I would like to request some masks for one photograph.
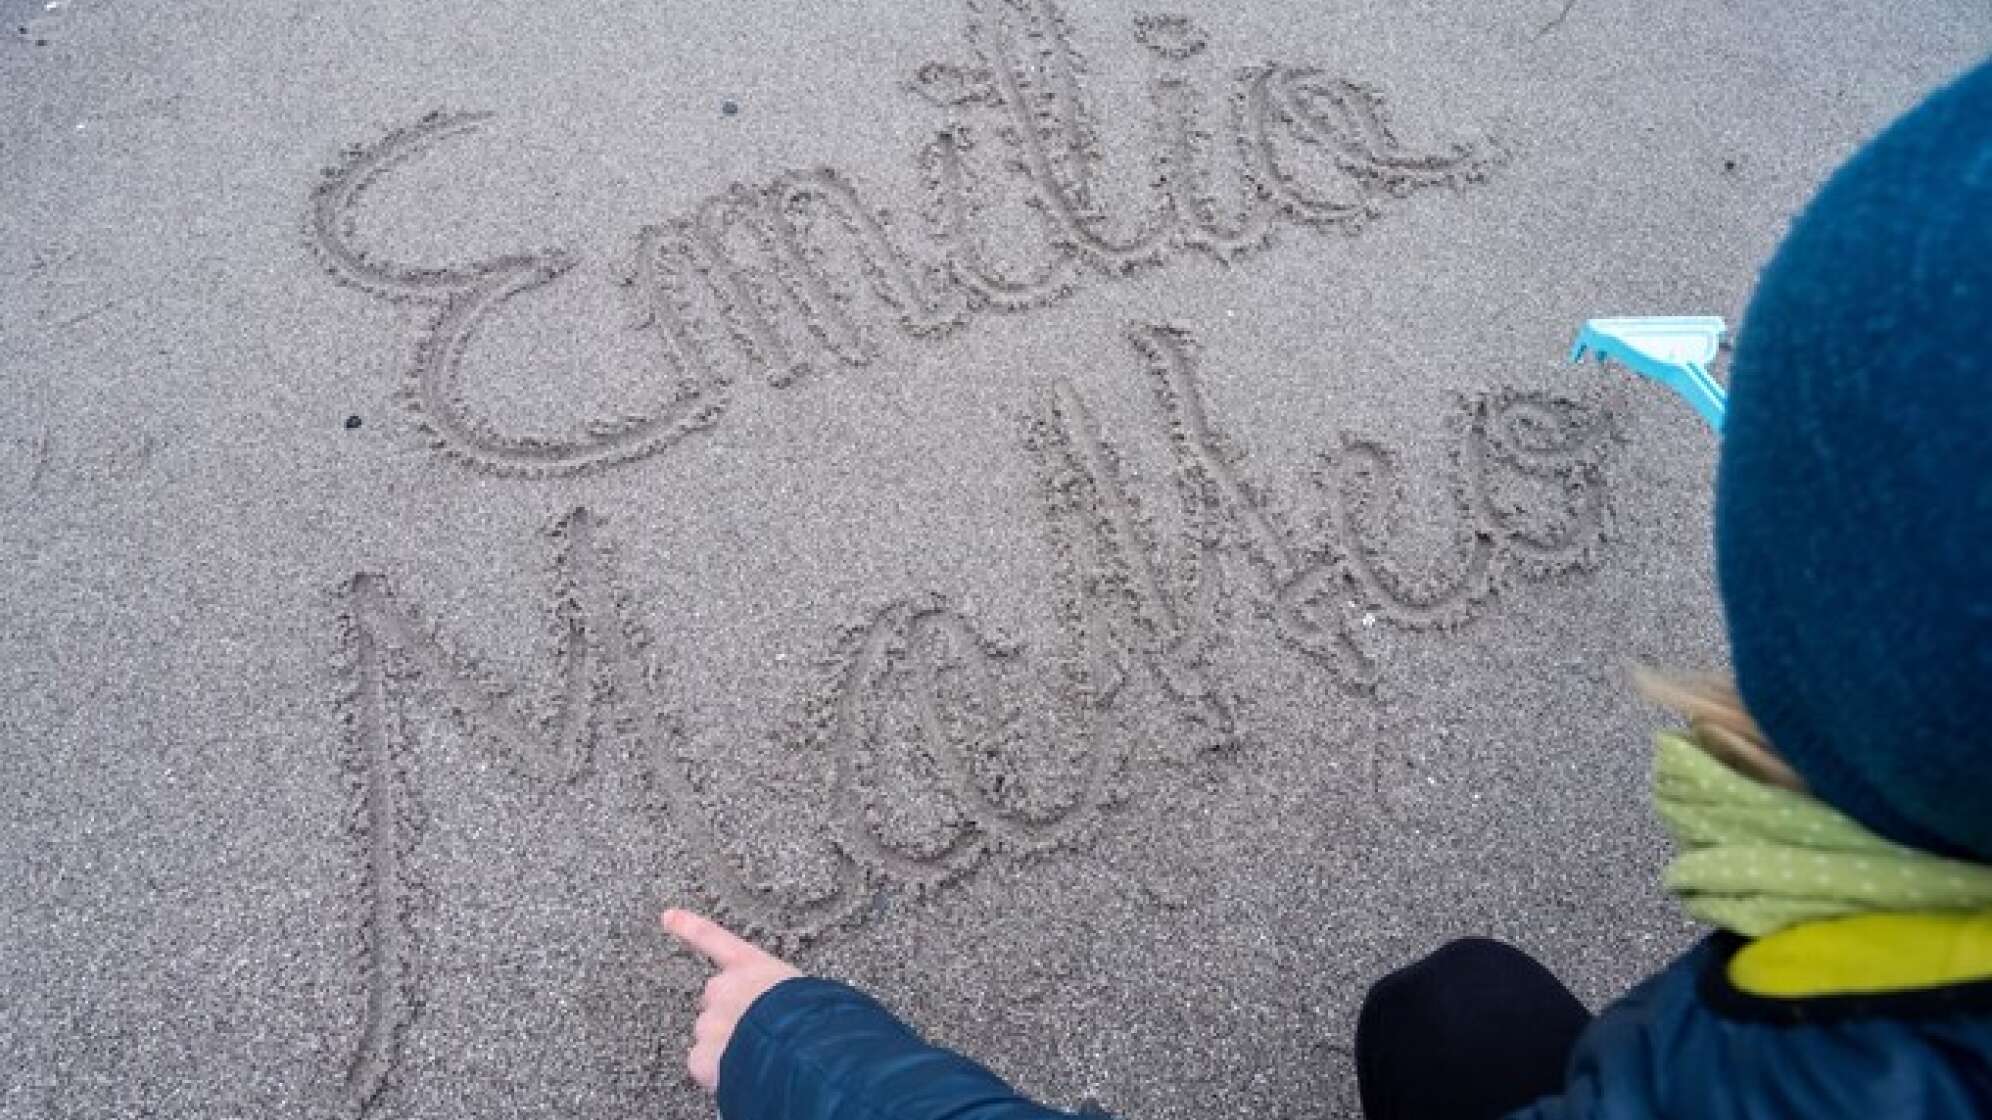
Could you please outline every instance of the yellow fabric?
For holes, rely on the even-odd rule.
[[[1978,913],[1938,912],[1872,913],[1796,925],[1750,943],[1730,958],[1728,979],[1739,990],[1767,997],[1792,998],[1840,994],[1872,994],[1931,988],[1992,978],[1992,910]]]

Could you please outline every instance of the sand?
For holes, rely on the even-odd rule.
[[[1655,884],[1667,849],[1645,805],[1646,740],[1664,718],[1627,695],[1623,664],[1722,665],[1707,529],[1715,437],[1663,390],[1562,358],[1580,319],[1608,313],[1743,313],[1755,272],[1809,192],[1860,140],[1992,44],[1992,16],[1965,0],[1877,8],[1609,3],[1211,4],[1162,16],[1112,3],[600,5],[542,1],[242,5],[4,0],[0,137],[0,567],[7,587],[0,706],[0,1115],[26,1117],[698,1117],[711,1111],[681,1073],[700,969],[655,933],[664,905],[712,909],[824,973],[860,984],[1049,1102],[1143,1118],[1352,1115],[1351,1019],[1368,980],[1459,933],[1492,933],[1527,947],[1598,1006],[1696,936]]]

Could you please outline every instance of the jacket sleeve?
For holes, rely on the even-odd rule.
[[[1043,1107],[1023,1097],[992,1072],[959,1054],[929,1044],[872,998],[848,986],[819,978],[803,977],[783,981],[759,997],[740,1020],[721,1059],[717,1096],[722,1120],[1066,1120],[1072,1115]]]

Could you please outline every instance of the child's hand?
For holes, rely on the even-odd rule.
[[[662,914],[662,926],[667,933],[711,962],[719,971],[708,980],[699,1001],[700,1013],[694,1025],[693,1043],[686,1060],[691,1077],[707,1091],[716,1091],[721,1058],[740,1018],[757,998],[781,981],[802,975],[799,970],[709,920],[688,911],[673,909]]]

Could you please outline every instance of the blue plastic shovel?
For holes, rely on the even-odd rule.
[[[1672,388],[1695,408],[1716,431],[1722,430],[1727,394],[1708,372],[1726,327],[1723,318],[1712,316],[1594,318],[1583,322],[1572,347],[1571,361],[1581,361],[1587,351],[1595,353],[1600,362],[1613,358],[1635,371]]]

